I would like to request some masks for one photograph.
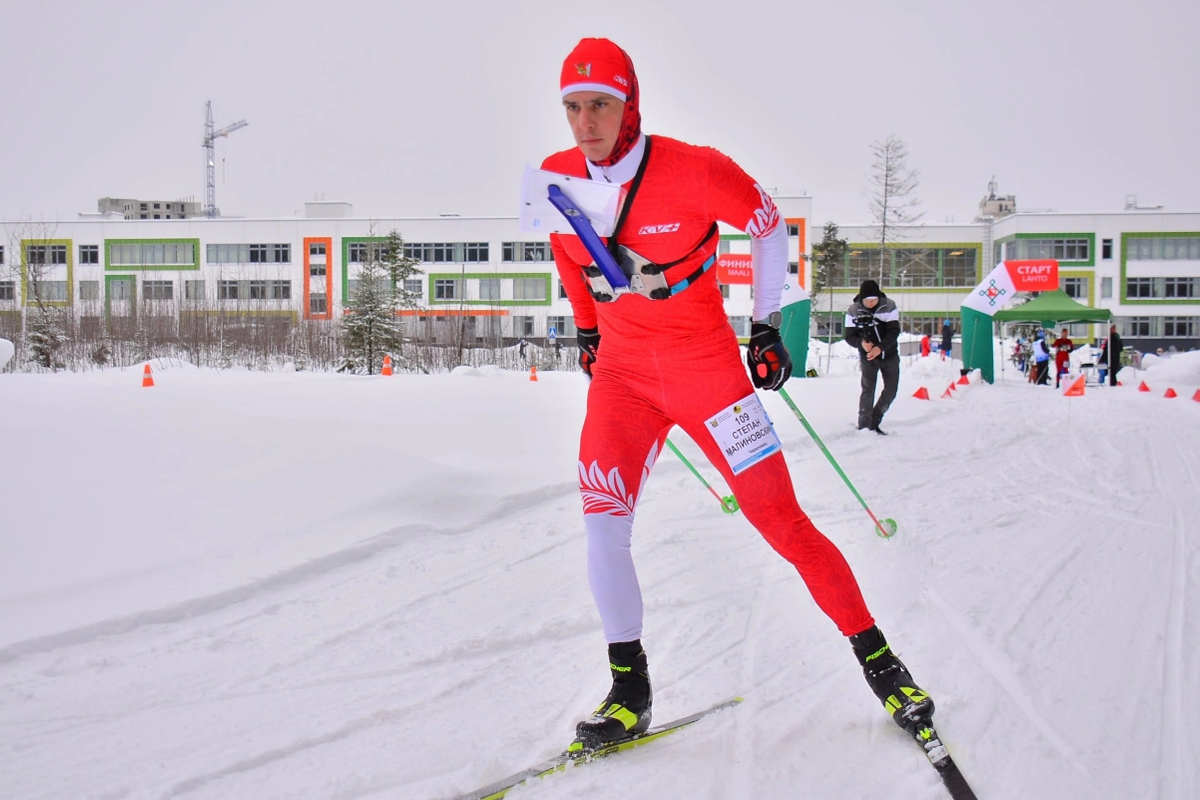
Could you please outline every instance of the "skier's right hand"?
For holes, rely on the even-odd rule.
[[[577,342],[579,349],[579,363],[581,368],[588,377],[592,377],[592,368],[598,357],[598,350],[601,338],[597,328],[581,329],[577,330]]]

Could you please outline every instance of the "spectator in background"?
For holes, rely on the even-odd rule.
[[[928,357],[931,353],[931,340],[929,334],[925,334],[921,337],[920,344],[921,357]]]
[[[1022,336],[1018,336],[1015,343],[1012,355],[1013,362],[1021,373],[1026,373],[1026,365],[1027,356],[1025,342]]]
[[[1112,387],[1117,385],[1117,375],[1121,367],[1121,355],[1123,348],[1123,343],[1115,324],[1110,326],[1109,338],[1102,343],[1102,352],[1100,358],[1100,363],[1106,364],[1109,383]]]
[[[943,361],[947,358],[951,357],[952,346],[953,328],[952,321],[948,318],[943,321],[941,347]]]
[[[896,396],[900,369],[897,341],[900,331],[899,312],[895,303],[882,292],[876,281],[870,279],[863,281],[846,314],[844,339],[860,351],[861,385],[858,412],[858,429],[870,429],[881,435],[887,435],[880,427],[881,420]],[[883,389],[877,402],[874,395],[879,374],[883,376]]]
[[[1048,375],[1051,358],[1050,349],[1046,341],[1044,331],[1038,330],[1033,346],[1034,371],[1033,382],[1037,385],[1048,385]]]
[[[1060,337],[1053,341],[1052,345],[1055,351],[1056,381],[1055,386],[1059,389],[1062,377],[1069,372],[1070,354],[1075,348],[1073,342],[1069,337],[1067,328],[1063,328]]]

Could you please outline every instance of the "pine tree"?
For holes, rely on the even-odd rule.
[[[832,292],[832,287],[837,285],[837,270],[843,268],[848,245],[847,240],[838,237],[839,229],[837,223],[827,222],[824,227],[822,241],[813,245],[813,262],[816,267],[813,273],[813,293],[817,294],[823,289],[828,287]]]
[[[66,367],[60,359],[60,352],[67,342],[57,310],[43,305],[30,325],[27,334],[27,342],[31,353],[30,360],[41,367],[54,370],[62,369]]]
[[[407,286],[407,280],[424,272],[417,268],[418,260],[405,255],[403,239],[398,231],[392,230],[387,236],[380,252],[380,261],[390,279],[395,298],[395,308],[400,309],[416,308],[420,304],[421,291],[411,291]]]
[[[44,368],[55,370],[66,368],[60,356],[68,340],[66,335],[67,327],[62,313],[47,296],[45,282],[52,266],[44,248],[51,242],[49,230],[41,228],[36,236],[31,234],[28,238],[29,242],[22,241],[19,250],[20,256],[16,270],[20,275],[27,288],[28,298],[36,308],[35,316],[26,323],[25,340],[30,352],[28,360]],[[35,257],[35,248],[42,248]]]
[[[398,350],[403,341],[401,326],[395,314],[400,290],[391,281],[392,275],[409,274],[404,270],[411,269],[411,260],[403,257],[402,241],[396,233],[395,240],[399,249],[390,248],[387,243],[377,251],[373,248],[357,276],[357,286],[348,303],[341,323],[345,336],[345,344],[348,362],[346,367],[355,371],[365,370],[367,374],[374,374],[381,365],[384,355]],[[390,235],[387,242],[393,243]]]
[[[839,282],[839,272],[843,269],[848,246],[847,240],[839,237],[839,228],[834,222],[827,222],[824,227],[822,240],[812,246],[814,268],[813,274],[813,296],[816,297],[823,288],[829,288],[829,315],[827,325],[827,361],[826,368],[828,372],[834,326],[833,289]]]

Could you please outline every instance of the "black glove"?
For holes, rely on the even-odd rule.
[[[791,374],[792,364],[790,357],[781,340],[779,330],[771,325],[760,323],[752,323],[750,339],[747,352],[747,363],[755,387],[776,390],[780,389]]]
[[[592,366],[596,362],[601,338],[597,328],[577,329],[577,344],[579,348],[579,365],[589,378],[592,376]]]

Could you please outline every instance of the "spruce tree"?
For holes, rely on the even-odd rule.
[[[399,232],[393,229],[387,236],[380,252],[380,261],[390,280],[395,299],[395,309],[415,309],[420,303],[421,291],[412,291],[407,288],[407,280],[423,273],[417,266],[418,260],[405,255],[404,242]]]
[[[60,357],[61,351],[67,342],[57,310],[43,305],[30,324],[27,334],[27,341],[30,352],[30,360],[41,367],[53,370],[63,369],[65,366]]]
[[[401,325],[395,314],[397,300],[397,289],[391,281],[392,271],[382,258],[387,249],[386,245],[377,252],[373,248],[357,276],[357,286],[346,306],[341,323],[344,334],[349,369],[374,374],[381,365],[384,355],[398,350],[402,342]]]
[[[829,289],[829,314],[827,322],[827,372],[829,367],[829,352],[831,354],[834,324],[833,289],[839,282],[839,273],[843,268],[848,247],[847,240],[840,238],[838,226],[832,222],[827,222],[824,227],[822,241],[813,245],[813,261],[815,268],[813,272],[813,294],[814,298],[824,287]]]
[[[825,288],[832,289],[837,283],[838,273],[843,267],[848,245],[847,240],[840,238],[838,224],[828,221],[824,226],[822,241],[813,245],[813,262],[816,267],[813,273],[813,295]]]

